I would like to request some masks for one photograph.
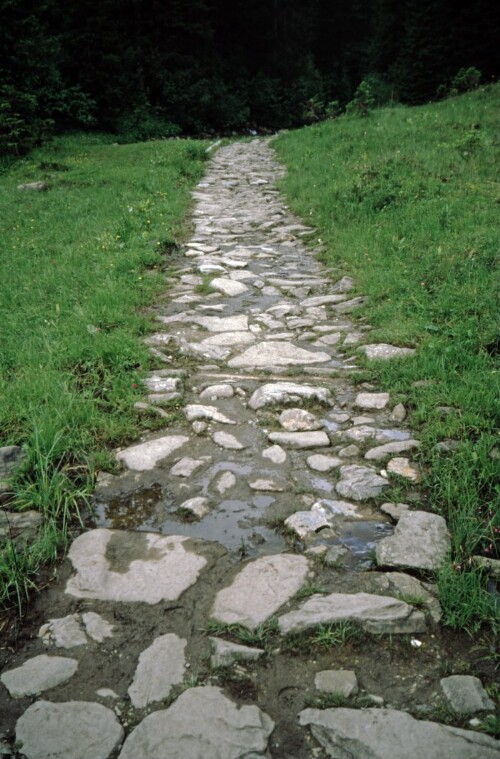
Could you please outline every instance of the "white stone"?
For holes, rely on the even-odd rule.
[[[301,306],[305,308],[326,305],[336,304],[345,301],[346,297],[343,295],[337,294],[332,295],[314,296],[307,298],[301,302]]]
[[[235,424],[235,422],[231,420],[223,414],[214,406],[207,406],[196,404],[190,404],[185,407],[184,412],[187,419],[189,421],[208,419],[219,423],[228,424]]]
[[[279,482],[273,479],[267,478],[259,478],[255,480],[250,480],[248,483],[250,488],[255,491],[274,492],[284,492],[286,488],[286,484],[283,482]]]
[[[279,422],[283,428],[289,431],[303,431],[316,430],[320,429],[323,425],[313,414],[303,409],[297,408],[283,410],[279,417]]]
[[[239,332],[222,332],[213,334],[201,341],[200,346],[204,349],[212,347],[229,347],[237,345],[240,346],[251,344],[255,342],[256,337],[251,331],[245,332],[241,331]]]
[[[170,470],[170,475],[186,478],[190,477],[194,472],[202,466],[207,463],[206,460],[194,459],[188,457],[184,457],[177,461]]]
[[[294,513],[285,519],[284,525],[292,530],[301,538],[306,538],[308,535],[316,533],[322,529],[330,527],[332,522],[331,516],[327,512],[318,502],[308,511],[299,511]]]
[[[358,693],[358,682],[355,672],[350,670],[324,670],[317,673],[315,677],[315,685],[316,689],[326,693],[333,693],[347,698]]]
[[[335,468],[339,467],[343,464],[342,460],[336,457],[322,454],[315,454],[307,458],[307,464],[312,470],[322,472],[328,472]]]
[[[310,432],[273,432],[268,435],[269,441],[276,444],[295,449],[304,449],[320,447],[325,447],[330,445],[330,440],[327,434],[323,431],[312,431]]]
[[[189,437],[178,435],[170,435],[130,447],[117,453],[116,457],[119,461],[123,461],[129,469],[140,471],[147,471],[151,470],[161,461],[166,458],[189,441]]]
[[[420,442],[416,440],[411,439],[403,441],[388,443],[371,449],[366,453],[364,458],[367,460],[379,461],[389,457],[395,453],[400,453],[418,448],[420,446]]]
[[[213,441],[222,448],[231,450],[243,450],[246,446],[241,443],[236,437],[230,434],[223,431],[216,431],[212,436]]]
[[[358,514],[357,506],[348,502],[328,499],[325,498],[320,501],[321,505],[325,508],[325,510],[335,516],[340,516],[351,519],[352,518],[358,518],[362,515]]]
[[[181,383],[180,378],[164,377],[156,375],[152,375],[144,381],[145,386],[151,391],[155,393],[160,393],[177,391]]]
[[[132,684],[128,690],[132,705],[136,708],[144,708],[153,702],[160,701],[168,697],[173,686],[182,682],[185,670],[185,657],[184,652],[187,641],[174,634],[165,634],[155,639],[152,645],[141,653]]]
[[[250,399],[249,404],[250,408],[256,410],[269,405],[287,405],[305,400],[313,400],[319,403],[327,405],[331,404],[331,392],[325,388],[286,382],[264,384],[254,392]]]
[[[219,638],[209,637],[211,644],[213,653],[210,659],[210,663],[212,667],[226,667],[242,661],[254,661],[260,658],[266,652],[262,649],[258,648],[252,648],[230,642]]]
[[[242,283],[229,278],[218,277],[211,280],[210,284],[212,288],[230,297],[241,295],[249,291],[247,286]]]
[[[179,509],[190,511],[193,515],[200,519],[210,512],[209,501],[207,498],[201,497],[195,497],[185,501],[180,505]]]
[[[223,332],[248,331],[248,317],[245,315],[240,315],[238,316],[223,317],[211,316],[200,316],[192,318],[191,321],[214,333]]]
[[[390,460],[387,465],[387,471],[392,474],[395,474],[416,483],[420,481],[421,478],[419,470],[417,466],[411,463],[409,459],[405,457],[397,457]]]
[[[370,360],[389,360],[395,358],[399,358],[414,355],[415,349],[403,348],[386,344],[372,344],[362,346],[361,349]]]
[[[357,395],[355,401],[356,406],[363,409],[372,409],[379,410],[383,409],[387,406],[390,397],[388,393],[378,393],[364,392]]]
[[[215,400],[221,398],[230,398],[234,396],[234,389],[232,385],[228,384],[216,384],[208,387],[200,393],[200,399],[205,400]]]
[[[76,613],[62,618],[52,619],[41,627],[38,634],[42,639],[45,645],[53,645],[57,647],[68,649],[78,646],[83,645],[87,643],[87,638],[80,625],[79,617]]]
[[[68,681],[74,675],[78,668],[78,661],[70,658],[41,654],[30,659],[21,666],[2,673],[0,680],[13,698],[20,698],[31,695],[35,695]]]
[[[281,446],[277,445],[272,445],[262,451],[262,457],[267,458],[276,464],[281,464],[285,462],[287,458],[287,454]]]
[[[303,555],[279,554],[272,556],[265,556],[248,563],[236,576],[230,586],[222,590],[217,594],[211,614],[211,617],[220,622],[240,624],[250,629],[254,629],[268,619],[301,588],[305,581],[308,571],[308,561]]]
[[[389,484],[386,479],[377,475],[376,471],[370,468],[354,465],[347,465],[340,468],[341,479],[336,485],[337,492],[344,497],[359,501],[377,497],[385,487]]]
[[[184,591],[196,582],[201,571],[206,565],[207,560],[193,552],[190,540],[181,536],[163,536],[153,533],[116,531],[104,529],[96,529],[83,534],[73,542],[68,555],[77,573],[67,581],[66,594],[82,598],[155,604],[163,600],[177,600]]]
[[[274,728],[274,722],[255,705],[237,706],[224,695],[221,689],[209,686],[188,688],[167,710],[160,710],[146,717],[127,738],[118,759],[257,759],[269,756],[267,749],[269,737]]]
[[[114,626],[107,621],[101,616],[94,612],[87,612],[82,615],[82,619],[87,635],[93,640],[99,643],[102,643],[104,639],[113,637],[112,633]]]
[[[16,729],[16,743],[21,747],[23,755],[30,759],[107,759],[123,740],[124,732],[112,710],[97,703],[74,701],[66,703],[51,703],[41,700],[30,706],[17,722]]]
[[[236,477],[232,471],[224,471],[217,479],[215,485],[216,490],[222,495],[228,490],[232,489],[236,484]]]
[[[101,688],[96,691],[96,694],[102,698],[104,698],[119,699],[120,697],[114,690],[107,688]]]
[[[228,361],[228,365],[235,368],[244,367],[249,367],[264,368],[278,366],[286,366],[322,363],[328,362],[331,358],[329,354],[322,352],[315,352],[306,350],[295,346],[290,342],[270,341],[259,343],[249,348],[241,354]]]
[[[401,515],[393,535],[383,539],[377,543],[376,550],[377,563],[381,566],[387,566],[428,570],[437,570],[443,563],[451,547],[450,538],[445,521],[442,516],[421,511],[404,511]]]

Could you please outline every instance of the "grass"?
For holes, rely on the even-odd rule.
[[[417,348],[415,358],[377,363],[358,359],[365,368],[359,379],[373,381],[392,394],[395,403],[403,399],[409,412],[408,423],[422,443],[417,456],[431,508],[446,518],[452,537],[452,554],[438,579],[445,623],[472,632],[484,623],[500,626],[500,605],[487,589],[487,577],[470,565],[473,554],[500,559],[500,302],[500,229],[497,221],[500,196],[497,103],[500,88],[498,84],[427,106],[382,108],[364,119],[348,116],[280,136],[273,144],[290,171],[281,184],[294,211],[313,225],[324,249],[321,256],[335,278],[348,274],[355,278],[356,293],[370,296],[361,313],[372,326],[369,342],[385,342]],[[458,442],[455,450],[441,451],[436,444],[447,438]]]
[[[328,624],[320,624],[312,629],[294,633],[288,633],[283,640],[283,645],[282,647],[285,652],[296,654],[305,653],[305,654],[328,651],[332,648],[341,647],[360,640],[364,637],[364,633],[354,624],[348,621],[341,621],[343,622]]]
[[[165,275],[185,234],[191,187],[202,175],[206,144],[192,141],[166,141],[118,146],[96,136],[76,135],[57,139],[8,167],[0,176],[0,210],[3,232],[0,240],[1,318],[0,351],[0,445],[21,444],[26,458],[14,478],[10,509],[39,509],[44,516],[44,526],[36,543],[24,551],[9,543],[0,559],[0,603],[9,604],[13,597],[20,609],[40,566],[63,549],[91,491],[96,470],[107,457],[106,450],[136,437],[148,422],[148,415],[139,416],[132,407],[142,395],[141,378],[153,365],[151,355],[140,339],[152,328],[144,309],[165,287]],[[47,192],[20,192],[16,185],[43,179],[50,187]]]
[[[211,619],[203,629],[204,635],[220,637],[231,639],[243,645],[262,647],[266,649],[278,629],[277,618],[271,618],[271,619],[259,625],[254,629],[250,629],[238,624],[232,624],[220,623]]]

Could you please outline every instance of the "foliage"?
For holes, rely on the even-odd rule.
[[[472,66],[471,67],[461,68],[454,77],[451,84],[451,94],[459,94],[477,89],[481,80],[481,72],[476,68]]]

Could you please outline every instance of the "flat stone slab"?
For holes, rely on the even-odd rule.
[[[388,360],[396,358],[401,358],[414,355],[415,351],[414,349],[404,348],[382,343],[383,344],[374,344],[361,346],[361,350],[365,353],[366,357],[371,360]]]
[[[66,593],[76,597],[111,601],[140,602],[155,604],[163,600],[177,600],[184,591],[195,583],[201,571],[207,565],[207,560],[193,551],[193,542],[183,536],[162,536],[155,533],[118,531],[103,529],[96,529],[80,535],[72,544],[68,556],[76,572],[67,582]]]
[[[304,556],[285,554],[279,554],[272,556],[265,556],[248,563],[236,576],[231,585],[217,594],[210,616],[218,621],[229,624],[236,623],[252,630],[268,619],[301,588],[305,581],[308,571],[308,561]]]
[[[248,331],[248,317],[245,315],[240,315],[238,316],[223,317],[211,316],[204,316],[192,317],[190,321],[201,326],[210,332],[216,333],[223,332],[229,332]]]
[[[53,645],[57,647],[68,649],[78,646],[87,644],[87,637],[80,624],[79,614],[73,614],[62,618],[52,619],[40,627],[39,634],[46,646]]]
[[[268,741],[274,726],[272,719],[255,705],[238,707],[224,695],[221,689],[212,686],[189,688],[168,709],[155,712],[144,719],[127,738],[118,759],[255,759],[268,756]]]
[[[301,408],[285,409],[279,416],[279,423],[286,431],[306,431],[317,430],[323,427],[323,423],[317,419],[315,415]]]
[[[96,703],[75,701],[64,703],[52,703],[41,700],[31,705],[18,721],[16,727],[16,740],[27,759],[107,759],[123,740],[124,732],[113,710]]]
[[[129,469],[140,471],[147,471],[151,470],[161,461],[166,458],[189,441],[189,437],[178,435],[171,435],[132,446],[117,453],[116,457],[119,461],[123,461]]]
[[[249,401],[249,406],[254,410],[274,405],[288,405],[306,400],[311,400],[326,405],[330,405],[332,401],[331,392],[325,388],[286,382],[264,384],[254,392]]]
[[[173,466],[170,470],[170,475],[186,478],[190,477],[196,470],[207,463],[207,459],[195,459],[188,457],[183,457],[173,465]]]
[[[254,661],[258,659],[265,653],[264,649],[250,647],[230,642],[220,638],[210,637],[211,646],[213,651],[210,661],[211,667],[226,667],[242,661]]]
[[[369,409],[380,410],[385,408],[389,401],[390,397],[388,393],[375,393],[365,392],[357,394],[355,401],[355,406],[364,409]]]
[[[395,457],[388,462],[387,467],[388,472],[404,478],[416,483],[420,482],[421,478],[420,472],[417,466],[411,463],[409,459],[405,457]]]
[[[227,417],[214,406],[208,406],[197,404],[190,404],[185,407],[184,412],[187,420],[191,422],[197,420],[209,420],[224,424],[228,424],[232,425],[237,423]]]
[[[218,277],[211,280],[210,283],[211,287],[227,296],[232,297],[240,295],[249,292],[249,288],[241,282],[239,282],[229,278]]]
[[[262,451],[262,456],[270,460],[276,464],[281,464],[285,462],[287,458],[287,454],[281,446],[277,445],[272,445]]]
[[[315,454],[307,457],[307,464],[312,470],[320,472],[328,472],[342,465],[343,464],[342,460],[337,457],[321,454]]]
[[[325,431],[311,431],[309,432],[273,432],[268,435],[269,441],[276,444],[281,445],[287,448],[300,449],[304,449],[320,447],[325,447],[330,445],[330,440]]]
[[[98,643],[102,643],[107,638],[113,637],[113,632],[114,626],[97,613],[93,612],[87,612],[82,614],[82,622],[85,628],[87,635],[93,640]]]
[[[294,531],[300,538],[304,538],[311,534],[317,533],[320,529],[331,527],[331,515],[319,504],[314,504],[312,508],[308,511],[297,511],[285,519],[285,526]]]
[[[202,518],[210,512],[209,499],[200,496],[189,499],[185,501],[180,505],[179,509],[183,509],[191,512],[195,517]]]
[[[30,659],[21,666],[3,673],[0,679],[13,698],[20,698],[31,695],[35,695],[68,681],[76,672],[78,668],[77,660],[69,658],[42,654]]]
[[[299,714],[299,725],[310,727],[312,734],[330,756],[339,759],[350,757],[369,759],[401,759],[406,756],[415,759],[500,759],[500,742],[481,733],[447,726],[437,723],[415,719],[407,713],[394,710],[370,708],[361,710],[345,708],[324,709],[306,709]]]
[[[155,639],[152,645],[141,653],[133,681],[128,691],[132,705],[136,708],[143,708],[154,702],[160,701],[168,697],[173,686],[182,682],[185,671],[185,657],[184,652],[187,642],[174,634],[165,634]]]
[[[333,593],[329,595],[314,595],[301,605],[299,609],[288,613],[279,618],[278,622],[281,633],[286,634],[310,629],[322,624],[328,624],[351,621],[356,623],[369,632],[391,634],[424,632],[426,628],[425,619],[423,614],[404,602],[391,597],[364,593],[347,594]]]
[[[327,353],[309,351],[284,341],[272,341],[268,341],[259,343],[249,348],[240,355],[235,357],[228,362],[229,366],[235,368],[248,367],[265,368],[279,366],[307,365],[327,362],[331,360],[331,356]]]
[[[256,341],[256,336],[251,332],[237,331],[235,332],[223,332],[212,334],[201,341],[200,345],[203,349],[214,346],[221,347],[242,346],[251,344]]]
[[[394,534],[378,542],[376,548],[376,559],[379,566],[384,566],[425,570],[436,570],[441,566],[450,550],[451,546],[449,533],[444,518],[438,515],[420,511],[403,511],[395,528]]]
[[[440,684],[450,706],[457,714],[472,714],[483,711],[492,711],[496,708],[494,702],[490,699],[479,678],[473,676],[463,675],[455,675],[441,679]]]
[[[317,673],[315,677],[315,688],[325,693],[333,693],[347,698],[358,693],[359,688],[357,678],[355,672],[350,670],[324,670]]]
[[[212,436],[213,441],[222,448],[232,450],[243,450],[246,446],[239,441],[236,437],[230,434],[223,431],[216,431]]]
[[[392,442],[372,448],[365,454],[364,458],[367,460],[379,461],[387,458],[392,455],[404,452],[418,448],[420,446],[420,442],[416,440],[410,439],[409,440]]]
[[[365,500],[379,496],[384,487],[388,486],[388,480],[378,475],[374,469],[356,465],[345,465],[340,468],[341,479],[336,485],[337,492],[344,497],[359,501]]]
[[[201,400],[215,400],[221,398],[230,398],[234,396],[234,389],[232,385],[225,383],[218,384],[212,385],[206,388],[201,392],[199,396]]]

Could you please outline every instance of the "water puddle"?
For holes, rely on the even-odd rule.
[[[339,565],[347,569],[357,571],[364,571],[373,567],[374,561],[374,552],[378,541],[394,533],[394,529],[391,524],[373,521],[358,521],[354,522],[345,522],[339,529],[339,537],[323,541],[319,540],[319,544],[327,544],[329,548],[338,547],[344,547],[348,549],[339,559]]]

